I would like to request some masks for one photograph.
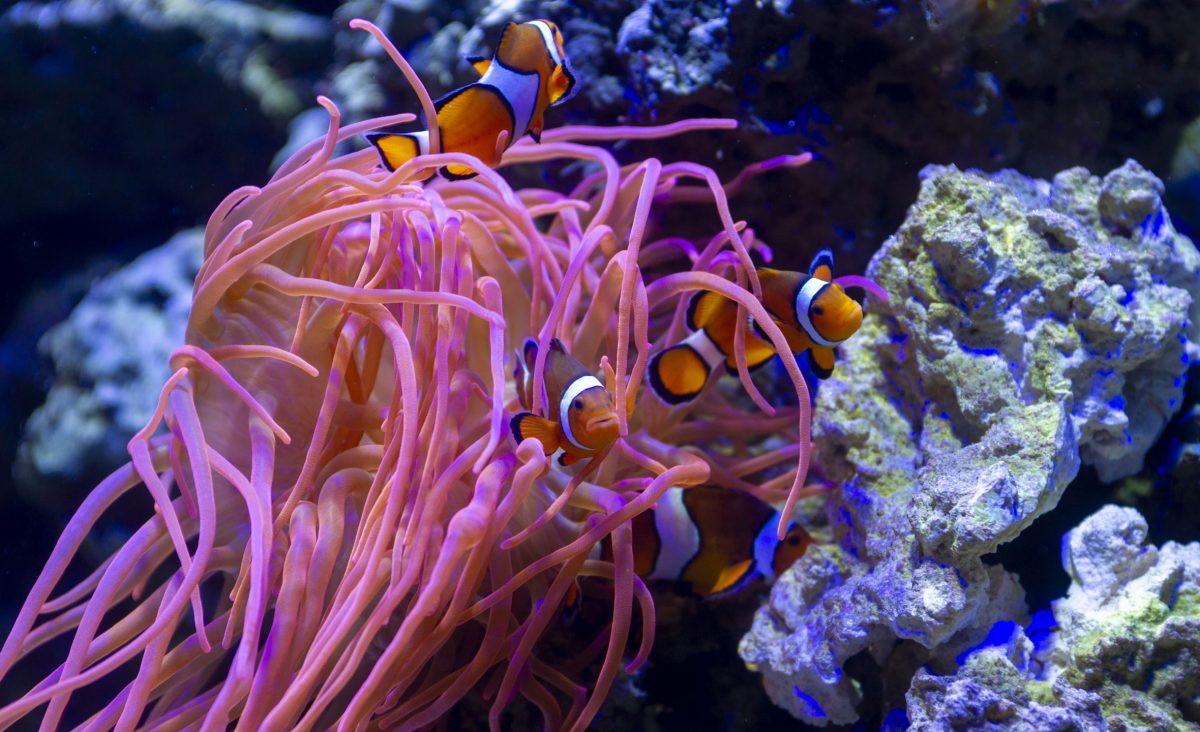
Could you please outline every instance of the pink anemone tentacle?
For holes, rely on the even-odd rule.
[[[68,523],[0,649],[0,683],[13,683],[51,639],[68,636],[69,650],[0,712],[0,728],[39,718],[43,729],[79,723],[90,729],[420,729],[444,723],[470,695],[485,701],[487,725],[496,728],[508,707],[526,704],[550,729],[586,729],[622,673],[634,673],[652,653],[655,617],[653,597],[635,570],[633,522],[670,490],[714,482],[792,505],[819,488],[805,483],[811,455],[809,395],[785,341],[761,305],[750,252],[769,253],[728,202],[753,174],[804,163],[803,155],[764,161],[722,185],[713,169],[697,163],[622,162],[600,143],[735,129],[733,120],[688,120],[654,127],[567,127],[546,131],[541,146],[522,139],[504,151],[497,171],[460,152],[442,151],[434,128],[428,154],[388,172],[370,148],[338,155],[339,142],[415,117],[402,113],[343,126],[336,104],[320,97],[330,123],[321,137],[301,147],[264,185],[237,188],[210,215],[185,338],[149,422],[129,442],[130,461],[96,486]],[[642,387],[651,350],[680,339],[687,294],[703,288],[731,298],[760,326],[782,357],[800,407],[772,408],[750,382],[743,353],[734,355],[747,398],[709,388],[689,407],[667,409]],[[620,437],[582,466],[563,469],[532,439],[516,445],[507,426],[516,406],[512,353],[530,336],[540,343],[533,379],[542,382],[549,340],[557,335],[617,398]],[[556,618],[566,593],[580,576],[612,586],[604,632],[575,659],[556,659],[549,638],[564,632]],[[72,587],[58,587],[93,530],[119,498],[143,487],[155,508],[117,551]],[[549,162],[584,164],[562,188],[513,189],[508,172]],[[720,219],[720,231],[676,231],[658,211],[676,205],[710,205]],[[374,25],[355,19],[350,26],[371,32],[413,86],[427,119],[437,119],[427,93],[401,55]],[[427,178],[444,165],[463,165],[479,173],[465,182]],[[99,702],[75,691],[103,680],[117,690]],[[852,277],[837,281],[879,294]],[[534,410],[546,411],[540,382]]]

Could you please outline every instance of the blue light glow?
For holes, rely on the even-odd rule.
[[[821,719],[827,717],[827,715],[813,697],[802,691],[799,686],[793,686],[793,690],[796,697],[803,706],[802,712],[811,717]]]

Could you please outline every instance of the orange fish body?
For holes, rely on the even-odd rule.
[[[546,357],[543,380],[549,412],[549,417],[539,417],[528,411],[519,413],[510,420],[510,428],[517,444],[530,437],[541,442],[547,456],[561,450],[560,464],[569,465],[581,459],[595,456],[613,444],[619,433],[612,396],[599,380],[566,350],[558,339],[552,339]],[[517,388],[519,401],[526,410],[532,408],[534,389],[532,373],[537,351],[537,343],[528,338],[518,359]]]
[[[776,536],[779,513],[770,506],[749,494],[715,486],[704,485],[685,489],[669,488],[653,509],[643,513],[633,519],[635,572],[646,580],[672,581],[682,591],[706,597],[719,597],[733,594],[761,582],[770,583],[802,556],[813,541],[801,526],[793,522],[782,542]],[[603,557],[611,557],[611,549],[607,545],[600,551]]]
[[[762,304],[784,335],[792,352],[798,355],[808,350],[814,373],[821,378],[829,378],[835,365],[834,347],[857,332],[862,320],[862,308],[840,286],[832,283],[832,253],[823,249],[815,258],[808,274],[760,268],[758,274],[762,287]],[[652,392],[662,401],[670,405],[687,403],[699,396],[714,369],[723,362],[729,372],[736,372],[735,341],[738,308],[736,303],[714,292],[701,290],[692,297],[687,314],[687,325],[693,332],[683,341],[652,356],[648,366],[648,378]],[[752,369],[769,361],[776,353],[774,346],[752,320],[745,334],[745,354],[747,366]]]
[[[474,58],[468,60],[481,75],[480,80],[453,91],[435,102],[442,151],[471,154],[491,168],[500,163],[497,139],[501,132],[508,132],[506,149],[527,132],[539,141],[546,110],[569,99],[575,87],[575,79],[564,49],[562,35],[555,24],[544,19],[518,24],[511,22],[506,25],[493,59]],[[392,171],[415,157],[430,153],[428,130],[409,133],[378,132],[365,134],[366,139],[377,148],[385,167]],[[477,173],[468,166],[448,165],[440,171],[449,179],[472,178]]]

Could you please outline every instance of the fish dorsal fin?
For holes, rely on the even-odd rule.
[[[543,381],[548,402],[547,407],[553,415],[557,416],[563,394],[572,383],[583,376],[590,376],[590,372],[576,359],[567,351],[559,339],[555,338],[550,341],[546,362]]]
[[[508,56],[513,50],[513,44],[516,40],[516,33],[513,32],[518,28],[518,24],[513,21],[508,21],[505,25],[502,31],[501,36],[496,48],[496,57]]]
[[[710,324],[726,300],[723,296],[715,292],[704,290],[694,294],[689,304],[687,315],[687,325],[692,330],[699,330]]]
[[[833,255],[830,249],[824,247],[815,256],[810,267],[809,272],[813,277],[827,282],[831,282],[833,277]]]
[[[481,56],[468,56],[465,60],[481,77],[486,73],[492,62],[491,59]]]

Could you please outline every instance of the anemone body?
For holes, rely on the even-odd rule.
[[[70,635],[71,647],[55,671],[0,713],[0,729],[40,714],[42,729],[57,729],[78,689],[114,675],[128,683],[101,708],[84,710],[86,729],[417,729],[437,723],[470,692],[489,699],[491,726],[517,697],[537,706],[549,728],[583,728],[595,716],[627,653],[634,618],[641,616],[641,643],[628,667],[644,662],[653,638],[653,603],[633,568],[631,520],[671,487],[714,481],[770,498],[798,497],[808,465],[808,397],[793,358],[781,347],[801,407],[781,412],[764,403],[740,363],[741,383],[769,414],[757,416],[713,389],[690,408],[671,410],[643,396],[612,449],[572,473],[550,466],[535,440],[513,445],[506,418],[516,410],[509,355],[525,338],[560,338],[583,363],[601,368],[618,404],[635,399],[650,350],[680,337],[687,292],[712,288],[736,300],[774,342],[786,344],[757,301],[749,250],[761,246],[729,213],[725,188],[706,167],[649,160],[622,168],[605,149],[584,142],[731,127],[726,120],[697,120],[660,128],[565,128],[545,133],[541,146],[523,140],[505,152],[504,166],[583,160],[589,172],[568,194],[539,189],[513,190],[501,175],[466,155],[431,154],[388,174],[369,149],[334,157],[338,142],[412,117],[381,118],[341,128],[336,106],[321,99],[330,114],[329,134],[297,152],[264,187],[235,190],[211,215],[187,333],[153,418],[130,443],[131,460],[90,493],[67,527],[0,651],[0,682],[35,649],[57,636]],[[613,584],[611,617],[595,677],[576,680],[538,657],[537,645],[578,576],[606,577]],[[118,552],[79,585],[53,595],[81,543],[108,506],[129,490],[147,490],[156,510]],[[653,208],[697,202],[715,204],[723,229],[703,248],[670,236],[646,240]],[[429,172],[449,163],[471,165],[481,174],[471,181],[425,183]],[[593,548],[611,539],[612,562],[595,560]],[[534,409],[545,414],[545,394],[536,393]],[[540,384],[544,357],[533,368]]]

